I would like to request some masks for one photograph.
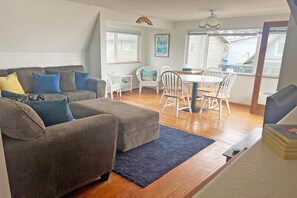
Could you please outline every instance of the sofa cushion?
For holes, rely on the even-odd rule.
[[[33,93],[34,88],[33,84],[33,80],[32,75],[33,72],[39,74],[45,74],[45,72],[44,68],[34,67],[27,67],[29,68],[25,68],[9,69],[7,70],[9,74],[16,72],[19,80],[26,94],[27,93]]]
[[[81,72],[75,72],[75,81],[77,90],[87,90],[88,86],[88,83],[89,73]]]
[[[0,120],[1,132],[7,136],[15,139],[24,140],[31,140],[40,137],[46,133],[45,129],[45,125],[41,119],[33,109],[27,105],[21,102],[13,101],[2,97],[0,100]]]
[[[9,76],[4,77],[0,77],[0,90],[4,90],[20,94],[25,94],[24,90],[18,79],[17,75],[14,71],[14,73],[7,75]]]
[[[7,70],[0,69],[0,77],[4,77],[8,75],[8,74]]]
[[[61,92],[60,87],[60,73],[48,75],[38,74],[33,73],[32,76],[33,76],[34,86],[34,92],[35,94],[46,93],[59,93]]]
[[[60,74],[60,87],[61,91],[74,91],[76,90],[75,73],[71,71],[61,71],[63,72],[57,71],[46,71],[47,74]]]
[[[46,127],[70,121],[74,120],[73,119],[73,117],[66,99],[61,99],[63,100],[42,101],[28,101],[27,104],[31,107],[33,108],[43,121]]]
[[[67,71],[80,72],[84,72],[84,67],[81,65],[71,65],[67,66],[55,66],[47,67],[46,66],[45,71],[53,71],[57,72],[58,70],[58,72]]]
[[[67,96],[68,101],[69,103],[79,101],[85,100],[96,99],[96,93],[92,91],[86,90],[76,90],[78,91],[66,92],[62,92],[63,95]]]

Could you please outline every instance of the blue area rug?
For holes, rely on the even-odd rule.
[[[202,137],[176,129],[160,125],[160,137],[159,139],[136,148],[131,150],[124,153],[117,153],[116,160],[116,165],[113,171],[142,187],[145,187],[165,174],[191,157],[211,144],[215,142],[214,140]]]

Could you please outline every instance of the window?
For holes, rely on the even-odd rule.
[[[130,33],[131,32],[113,31],[107,31],[106,36],[106,47],[107,63],[122,63],[139,62],[140,60],[139,55],[140,57],[140,33],[136,32]]]
[[[283,54],[285,43],[284,41],[278,41],[277,40],[275,49],[274,54],[276,56],[282,56]]]
[[[252,74],[255,69],[255,59],[257,55],[257,47],[259,43],[260,34],[258,29],[241,29],[239,30],[214,30],[206,32],[197,32],[189,33],[188,38],[188,51],[186,64],[190,67],[204,70],[210,67],[217,67],[221,68],[224,72],[232,71],[240,73],[248,73]]]

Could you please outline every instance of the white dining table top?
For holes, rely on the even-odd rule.
[[[224,78],[215,77],[211,76],[197,75],[180,75],[182,79],[184,82],[199,83],[218,83],[224,80],[222,79]]]

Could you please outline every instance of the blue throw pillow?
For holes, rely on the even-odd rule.
[[[89,73],[79,72],[75,72],[75,81],[77,90],[87,90],[88,86],[88,83]]]
[[[157,70],[150,70],[142,69],[141,72],[141,79],[144,81],[155,81],[157,77]]]
[[[48,93],[59,93],[61,92],[60,87],[60,75],[59,73],[55,74],[52,74],[48,75],[32,73],[34,88],[34,92],[35,94]]]
[[[32,110],[33,108],[43,121],[45,126],[49,126],[58,124],[66,122],[73,120],[73,117],[66,99],[61,99],[63,100],[42,101],[31,101],[25,102],[32,108]]]

